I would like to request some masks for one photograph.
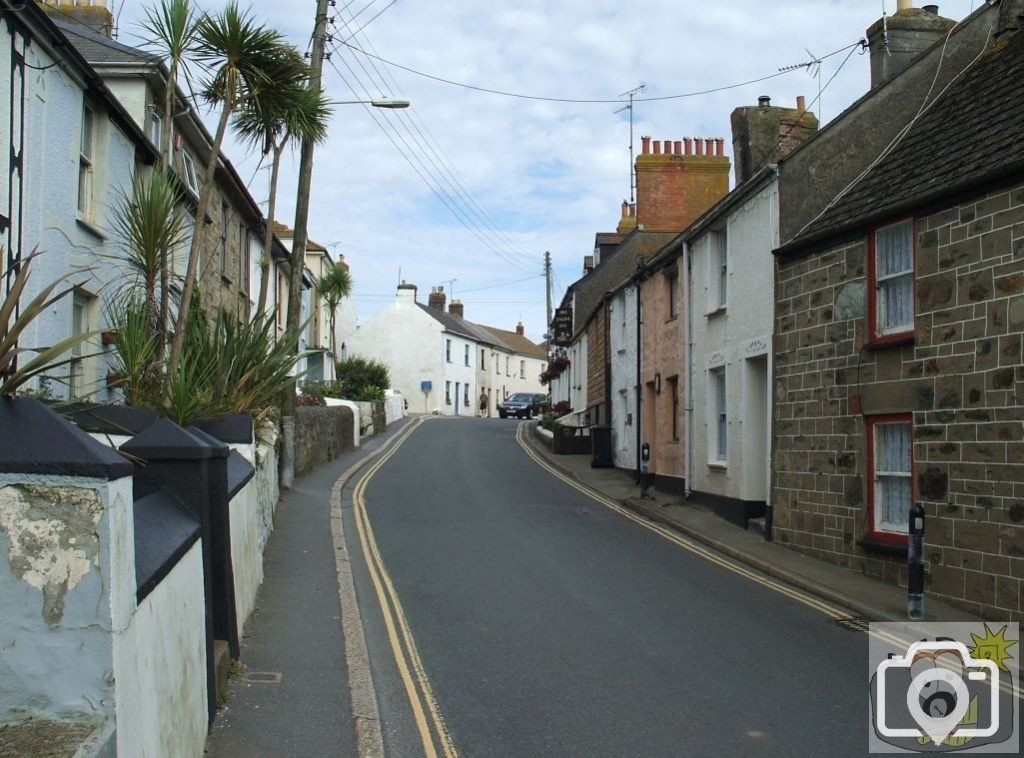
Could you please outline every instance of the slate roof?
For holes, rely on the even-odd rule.
[[[796,253],[816,242],[855,231],[930,203],[1001,179],[1024,169],[1024,58],[1024,32],[1013,33],[992,47],[923,114],[898,145],[845,195],[798,236],[775,251],[780,255]]]
[[[127,46],[75,23],[60,20],[55,18],[54,22],[82,55],[93,65],[134,63],[143,65],[162,62],[162,58],[158,55]]]
[[[575,310],[573,315],[574,337],[584,329],[606,293],[615,290],[637,270],[637,259],[642,258],[649,261],[657,252],[678,236],[676,232],[647,232],[636,230],[627,235],[611,257],[569,287],[575,294]]]
[[[517,332],[504,330],[493,327],[478,325],[492,334],[511,348],[516,353],[542,359],[547,359],[547,350],[546,346],[534,343],[526,337],[517,333]]]
[[[510,350],[512,350],[511,346],[506,344],[485,328],[442,310],[430,307],[418,302],[417,306],[441,324],[445,331],[476,341]]]

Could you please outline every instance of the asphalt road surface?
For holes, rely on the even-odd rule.
[[[346,530],[388,755],[537,756],[864,756],[867,752],[867,635],[838,626],[816,609],[700,556],[603,505],[541,468],[518,444],[514,419],[433,419],[421,424],[391,455],[346,490]]]

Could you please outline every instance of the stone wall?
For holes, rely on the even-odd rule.
[[[355,420],[352,409],[342,406],[332,407],[300,407],[296,409],[296,471],[298,475],[307,473],[316,467],[336,458],[345,452],[353,449],[353,427]]]
[[[987,616],[1019,618],[1024,604],[1024,371],[1021,358],[1024,323],[1024,184],[1007,190],[992,192],[916,219],[916,318],[913,344],[874,350],[866,349],[866,242],[864,238],[797,260],[779,260],[776,273],[773,465],[776,539],[805,553],[903,585],[906,555],[881,553],[858,545],[868,532],[865,415],[912,412],[914,496],[926,509],[927,592]]]
[[[607,305],[602,303],[595,312],[587,327],[587,382],[586,386],[587,396],[587,408],[592,410],[591,422],[599,424],[608,424],[609,411],[606,407],[606,387],[608,363],[606,312]]]

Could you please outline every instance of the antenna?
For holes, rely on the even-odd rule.
[[[629,146],[630,156],[630,204],[635,204],[635,191],[636,185],[634,151],[634,135],[633,102],[636,95],[643,92],[647,89],[646,83],[641,81],[637,87],[630,90],[619,95],[619,97],[629,97],[629,103],[621,108],[615,111],[616,114],[628,110],[629,112],[630,136]]]
[[[452,301],[454,301],[454,290],[453,286],[456,281],[458,281],[457,278],[446,280],[442,280],[442,282],[448,285],[448,289],[449,295]]]
[[[785,72],[795,70],[801,68],[805,68],[810,76],[815,77],[818,82],[818,95],[817,99],[818,109],[817,118],[821,123],[821,96],[822,92],[821,73],[821,65],[823,61],[812,52],[804,48],[810,59],[800,63],[788,65],[778,68],[778,72]]]

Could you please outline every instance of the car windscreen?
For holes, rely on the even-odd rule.
[[[518,393],[511,396],[509,400],[513,402],[523,402],[528,403],[533,401],[533,396],[529,394]]]

